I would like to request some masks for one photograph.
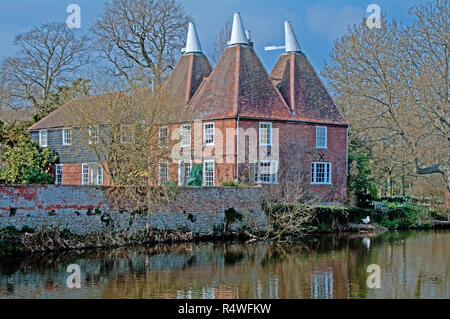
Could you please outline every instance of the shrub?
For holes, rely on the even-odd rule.
[[[300,204],[287,204],[275,201],[263,201],[262,206],[263,210],[267,216],[270,226],[264,238],[271,238],[275,239],[289,237],[299,238],[317,229],[311,225],[310,223],[313,216],[311,212],[313,208],[309,206]]]
[[[237,211],[233,208],[227,208],[229,209],[225,210],[225,222],[226,220],[225,227],[225,231],[228,231],[230,225],[235,222],[240,221],[242,221],[243,216],[242,215],[242,214]]]
[[[383,218],[381,218],[380,223],[381,225],[390,229],[408,229],[426,227],[425,221],[432,219],[432,215],[427,208],[419,205],[410,204],[410,203],[408,204],[396,205],[397,207],[384,212]]]

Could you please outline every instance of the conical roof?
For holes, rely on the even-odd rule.
[[[230,42],[228,43],[230,46],[240,44],[244,44],[248,45],[248,43],[247,38],[244,26],[242,20],[240,16],[240,13],[236,12],[234,15],[233,23],[232,27],[231,38]]]
[[[186,47],[182,56],[169,77],[166,84],[166,88],[170,98],[170,102],[176,105],[186,105],[198,89],[204,78],[210,75],[212,68],[210,63],[205,55],[203,55],[195,26],[192,22],[189,25]]]
[[[194,24],[195,23],[189,23],[188,30],[188,32],[186,44],[186,49],[185,47],[184,52],[185,54],[194,53],[202,53],[201,45],[198,36],[196,28]]]
[[[191,101],[193,112],[192,116],[198,119],[210,119],[244,117],[266,119],[288,119],[290,116],[290,110],[280,94],[271,82],[265,69],[255,52],[253,48],[247,45],[234,45],[226,49],[210,76],[206,79]]]
[[[333,101],[325,86],[305,55],[300,52],[293,52],[282,55],[276,64],[270,76],[273,83],[279,90],[285,101],[293,112],[296,120],[308,121],[322,123],[331,123],[335,124],[348,125],[348,123]]]
[[[291,25],[289,21],[285,21],[285,46],[286,52],[301,52],[299,44]]]

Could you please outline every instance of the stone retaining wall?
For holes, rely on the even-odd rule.
[[[246,226],[263,228],[266,224],[266,219],[260,208],[260,200],[262,192],[260,188],[215,187],[211,188],[195,187],[179,188],[171,203],[172,211],[164,211],[138,215],[130,227],[131,213],[120,213],[108,196],[108,187],[82,186],[36,185],[0,185],[0,230],[10,225],[20,229],[24,226],[35,228],[44,226],[65,228],[76,234],[83,234],[107,230],[112,226],[101,219],[108,213],[112,222],[120,229],[128,229],[132,232],[144,230],[148,227],[160,229],[185,229],[201,235],[211,234],[215,228],[223,227],[225,220],[224,211],[228,208],[233,207],[244,215],[243,222],[233,226],[236,227]]]

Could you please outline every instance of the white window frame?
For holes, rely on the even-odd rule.
[[[185,124],[180,127],[180,135],[181,147],[190,147],[191,145],[191,125],[189,124]]]
[[[181,160],[179,161],[178,162],[178,184],[180,187],[185,185],[186,180],[182,181],[182,165],[184,162],[185,166],[187,164],[189,164],[190,167],[189,172],[192,172],[192,160],[186,161]]]
[[[203,144],[206,146],[214,146],[215,144],[215,123],[213,122],[203,123]],[[212,142],[207,142],[208,139],[212,139]],[[212,129],[212,133],[206,130],[209,130]],[[211,126],[213,127],[208,127],[207,129],[207,126]]]
[[[158,184],[161,186],[165,186],[169,181],[169,163],[167,162],[159,162],[158,165]],[[162,165],[166,166],[166,174],[165,178],[166,180],[164,184],[162,184],[161,177],[162,176],[161,171]]]
[[[72,145],[73,137],[73,132],[72,128],[63,128],[62,131],[62,141],[64,146],[68,146]],[[69,131],[70,133],[70,142],[66,142],[66,131]]]
[[[259,145],[262,146],[272,146],[272,123],[270,122],[260,122],[259,125]],[[267,135],[262,133],[264,130],[268,130],[266,141],[263,141],[263,135]],[[264,128],[261,126],[266,125],[270,126],[268,128]],[[268,144],[267,142],[267,138],[269,139]]]
[[[214,187],[215,185],[215,161],[213,160],[204,160],[203,163],[203,179],[202,177],[203,183],[202,181],[203,186],[208,187]],[[206,168],[207,164],[211,164],[212,162],[212,182],[206,180],[207,176],[206,175]]]
[[[48,130],[44,129],[46,130],[40,130],[39,133],[39,146],[42,147],[47,147],[48,145]],[[45,136],[45,144],[44,141],[44,134]],[[45,131],[45,135],[44,133]]]
[[[82,168],[81,177],[82,185],[89,185],[90,180],[89,175],[89,164],[85,163],[82,164]]]
[[[158,129],[158,147],[161,148],[168,148],[169,146],[169,130],[168,126],[163,126]],[[161,143],[162,135],[162,130],[166,130],[166,133],[164,145]]]
[[[121,128],[120,136],[120,140],[122,144],[134,144],[135,142],[135,129],[134,125],[122,125]],[[125,141],[124,138],[125,137],[123,133],[125,132],[123,131],[125,128],[127,129],[131,128],[131,141]]]
[[[330,162],[313,162],[312,161],[310,170],[311,178],[311,184],[316,185],[332,185],[332,163]],[[317,177],[318,170],[318,166],[320,165],[325,165],[324,168],[324,181],[322,182],[318,182],[318,175]]]
[[[259,160],[256,166],[255,183],[268,184],[266,185],[273,184],[278,184],[278,161],[268,160]],[[261,180],[261,164],[268,164],[266,163],[270,163],[270,169],[269,173],[270,179],[269,181],[265,181]]]
[[[328,141],[327,134],[327,127],[325,126],[316,126],[316,149],[327,149],[327,139]],[[319,135],[319,131],[322,130],[324,131],[324,144],[322,145],[319,144],[320,141],[318,137]]]
[[[102,186],[104,182],[104,170],[102,165],[98,163],[82,163],[81,180],[81,184],[84,185],[95,185]],[[99,171],[99,172],[95,181],[94,180],[93,167],[95,166]]]
[[[88,127],[89,137],[89,144],[98,144],[99,140],[99,128],[98,126]]]
[[[63,164],[56,164],[55,169],[55,184],[58,185],[63,185]],[[58,179],[58,175],[60,175],[60,182]]]
[[[103,185],[103,167],[99,164],[91,164],[93,165],[88,165],[88,169],[90,170],[90,185],[99,185],[99,186]],[[96,166],[96,167],[98,170],[97,180],[95,182],[94,180],[94,176],[92,168],[92,166]]]

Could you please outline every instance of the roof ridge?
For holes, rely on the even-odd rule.
[[[241,48],[239,44],[236,51],[236,62],[237,66],[235,74],[236,86],[237,84],[236,93],[236,99],[235,104],[236,102],[235,109],[235,117],[239,116],[239,112],[240,104],[239,100],[240,98],[240,92],[241,84],[240,86],[241,68]]]
[[[190,59],[188,68],[187,81],[186,91],[185,94],[188,103],[191,97],[190,95],[192,86],[192,77],[194,60],[195,60],[193,53],[189,58]]]
[[[327,88],[324,84],[321,78],[304,53],[300,52],[299,54],[303,54],[305,57],[306,61],[309,65],[312,70],[316,76],[319,82],[319,85],[323,88],[335,107],[339,114],[346,123],[349,124],[345,117],[335,103],[330,93]]]

